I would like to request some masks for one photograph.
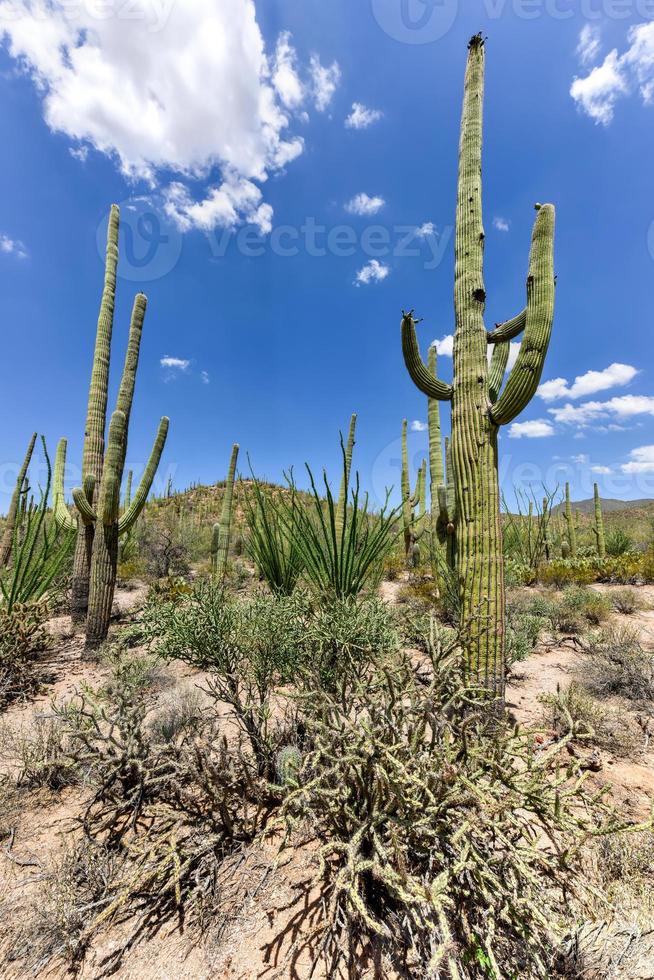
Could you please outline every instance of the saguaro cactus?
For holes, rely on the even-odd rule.
[[[425,474],[425,486],[422,485],[422,469],[418,473],[414,492],[411,494],[407,438],[407,419],[402,420],[402,459],[401,482],[402,516],[405,553],[408,561],[413,562],[414,554],[416,523],[416,510],[424,499],[426,487],[426,470]]]
[[[595,525],[593,529],[596,539],[598,556],[602,559],[606,557],[606,549],[604,525],[600,494],[598,484],[594,482],[594,505]]]
[[[454,524],[453,519],[454,505],[452,492],[448,493],[446,481],[446,468],[443,451],[440,416],[440,401],[435,398],[428,398],[428,424],[430,480],[431,534],[432,566],[437,579],[442,571],[441,560],[443,556],[450,568],[454,567],[455,552],[454,543]],[[437,379],[437,351],[435,345],[431,345],[428,352],[428,370],[433,377]],[[447,455],[448,439],[445,443]],[[453,492],[453,482],[449,490]]]
[[[234,482],[239,448],[239,444],[233,444],[225,488],[220,520],[218,524],[214,526],[214,531],[212,543],[212,556],[214,567],[214,574],[218,579],[223,580],[226,572],[231,531]]]
[[[509,423],[527,406],[538,386],[551,333],[555,289],[553,264],[554,208],[551,204],[538,205],[532,236],[527,282],[527,302],[524,311],[487,333],[484,322],[486,293],[483,276],[484,237],[481,196],[482,117],[485,55],[483,38],[477,34],[469,43],[460,137],[456,220],[454,304],[455,308],[454,377],[452,386],[434,377],[420,357],[412,311],[402,316],[402,341],[405,363],[414,382],[428,397],[452,402],[452,440],[451,453],[456,505],[456,569],[459,587],[462,622],[468,634],[465,653],[468,676],[498,698],[503,695],[505,674],[505,605],[498,469],[498,426]],[[502,392],[510,339],[524,333],[519,355]],[[493,352],[489,367],[487,353],[489,344]]]
[[[38,434],[35,432],[32,436],[16,480],[15,488],[12,495],[0,546],[0,568],[4,567],[9,561],[12,550],[12,544],[21,497],[26,497],[24,484]]]
[[[350,422],[347,444],[344,449],[344,471],[340,486],[337,504],[335,525],[337,536],[341,539],[344,523],[344,516],[347,506],[347,502],[353,450],[355,443],[355,437],[357,414],[352,414]]]
[[[63,438],[57,448],[53,488],[55,521],[66,530],[78,529],[73,571],[71,615],[75,622],[87,617],[86,645],[90,648],[98,646],[106,637],[115,585],[119,535],[130,531],[144,506],[165,444],[169,422],[165,417],[161,419],[157,436],[140,484],[128,507],[120,516],[120,491],[126,455],[129,424],[147,299],[143,294],[137,294],[133,305],[126,356],[115,410],[111,418],[106,455],[105,437],[108,384],[118,253],[119,208],[112,204],[108,230],[104,288],[97,331],[86,422],[82,468],[83,484],[71,491],[77,512],[77,524],[64,502],[64,481],[67,443]]]
[[[564,516],[567,528],[568,543],[569,549],[568,556],[574,559],[577,555],[577,542],[575,516],[572,510],[570,491],[570,484],[566,481],[565,490],[565,505]]]

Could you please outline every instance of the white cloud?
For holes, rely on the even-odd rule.
[[[577,399],[613,387],[627,384],[638,374],[638,370],[632,366],[619,363],[613,363],[601,371],[589,371],[582,375],[576,377],[572,385],[568,384],[567,380],[563,378],[555,378],[540,385],[536,393],[545,401],[553,401],[558,399],[567,398]]]
[[[350,113],[345,120],[345,127],[359,130],[367,128],[379,120],[383,117],[383,112],[379,110],[366,107],[363,103],[354,102]]]
[[[590,467],[590,471],[594,474],[599,475],[608,475],[613,472],[611,467],[603,465],[595,465]]]
[[[510,438],[541,438],[553,436],[555,433],[554,427],[546,420],[534,420],[523,422],[515,422],[510,425],[508,434]]]
[[[85,163],[88,157],[89,151],[89,147],[86,145],[82,145],[75,147],[69,147],[69,152],[72,157],[82,163]]]
[[[177,371],[186,372],[191,364],[190,360],[184,359],[169,355],[164,355],[160,360],[160,366],[171,371]]]
[[[273,208],[262,201],[262,192],[254,183],[230,174],[227,179],[219,186],[212,188],[205,199],[199,202],[194,201],[185,185],[179,182],[173,182],[166,189],[164,195],[164,209],[182,231],[196,228],[208,232],[218,227],[232,228],[244,221],[257,226],[262,234],[269,234],[272,228]]]
[[[206,370],[202,370],[200,373],[201,382],[206,385],[210,384],[210,378],[209,374]]]
[[[379,196],[370,197],[367,193],[359,193],[345,204],[345,210],[349,213],[359,216],[371,216],[379,212],[385,206],[385,200]]]
[[[572,457],[571,460],[574,463],[580,465],[587,465],[590,461],[590,457],[586,454],[579,454]]]
[[[588,66],[595,61],[599,52],[601,45],[601,33],[598,25],[587,23],[583,27],[580,33],[579,39],[576,51],[580,61],[584,66]]]
[[[14,239],[3,233],[0,233],[0,252],[13,255],[20,259],[24,259],[28,257],[28,252],[26,247],[20,240]]]
[[[453,357],[453,334],[443,336],[440,340],[434,340],[432,346],[436,347],[437,355],[448,357]]]
[[[337,88],[341,75],[340,67],[337,62],[333,62],[331,66],[327,67],[322,66],[319,56],[314,54],[310,60],[310,69],[312,80],[312,92],[315,105],[319,112],[323,112],[329,105]]]
[[[427,423],[423,422],[419,420],[413,420],[410,425],[411,431],[417,432],[421,432],[426,431],[428,427]]]
[[[628,95],[637,87],[643,102],[650,105],[654,98],[654,20],[630,28],[628,35],[629,47],[621,56],[615,48],[606,56],[603,63],[597,66],[584,78],[575,77],[570,89],[570,94],[580,108],[598,124],[608,125],[613,118],[615,105],[619,98]]]
[[[493,217],[493,225],[496,230],[503,232],[508,232],[510,227],[509,221],[505,218],[500,216]]]
[[[390,269],[387,265],[380,263],[377,259],[373,259],[357,272],[354,285],[358,286],[383,281],[389,275]]]
[[[654,472],[654,445],[639,447],[633,450],[629,453],[630,461],[621,465],[621,470],[625,473],[643,473]]]
[[[586,402],[576,406],[568,403],[562,407],[547,409],[557,422],[586,426],[603,419],[612,417],[622,420],[641,414],[654,415],[654,397],[648,396],[625,395],[612,398],[604,402],[596,401]]]
[[[420,238],[425,238],[433,236],[436,232],[436,225],[432,222],[426,222],[421,225],[416,227],[416,236]]]
[[[257,20],[254,0],[186,0],[182,3],[129,0],[129,24],[117,16],[97,16],[95,5],[61,0],[0,0],[0,34],[11,54],[30,74],[42,98],[44,119],[51,130],[67,135],[74,143],[76,156],[90,146],[117,160],[123,175],[157,184],[163,175],[175,174],[177,180],[202,179],[212,183],[205,195],[209,202],[229,184],[260,182],[302,153],[303,141],[289,132],[292,113],[311,97],[321,112],[329,103],[341,75],[337,64],[325,69],[314,54],[302,82],[289,34],[282,34],[272,56],[268,56]],[[187,215],[186,227],[194,226]]]

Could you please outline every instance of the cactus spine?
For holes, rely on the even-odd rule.
[[[27,493],[26,486],[26,479],[37,436],[36,431],[32,436],[25,455],[23,462],[19,471],[7,514],[5,526],[0,544],[0,568],[7,565],[11,555],[13,538],[20,507],[21,501],[26,502]]]
[[[537,205],[529,261],[526,309],[487,334],[484,324],[485,292],[483,273],[484,233],[482,219],[481,184],[482,115],[485,53],[481,34],[469,42],[460,137],[455,246],[455,286],[454,380],[452,386],[434,378],[420,357],[412,311],[402,316],[402,342],[405,364],[415,384],[429,397],[452,402],[452,436],[451,455],[456,505],[456,567],[461,607],[461,619],[468,631],[465,658],[468,676],[496,697],[503,697],[505,678],[505,603],[499,493],[497,436],[500,425],[508,424],[527,406],[539,384],[552,327],[554,295],[553,251],[554,211],[552,204]],[[524,337],[518,358],[501,392],[511,339],[524,331]],[[490,368],[487,359],[487,344],[494,345]]]
[[[577,545],[576,526],[571,504],[570,487],[569,481],[565,484],[565,506],[564,517],[566,522],[567,528],[568,543],[569,549],[567,557],[576,558],[577,554]]]
[[[344,471],[340,486],[337,506],[335,523],[336,533],[339,540],[341,539],[344,523],[344,517],[347,506],[348,492],[353,451],[355,443],[355,435],[357,415],[352,413],[350,424],[347,443],[344,449]]]
[[[214,527],[212,542],[212,557],[215,577],[222,581],[226,575],[231,530],[234,486],[236,467],[239,449],[239,444],[234,444],[232,449],[226,482],[220,520]]]
[[[119,536],[130,531],[142,510],[150,490],[166,440],[169,420],[162,417],[150,457],[135,495],[122,515],[120,511],[120,491],[127,449],[128,432],[147,300],[143,294],[137,294],[133,305],[126,356],[115,410],[111,418],[105,453],[105,435],[109,369],[118,255],[119,209],[112,204],[109,220],[104,288],[97,330],[86,423],[82,469],[83,485],[71,491],[78,515],[77,522],[78,535],[74,561],[71,615],[76,622],[86,615],[86,645],[89,650],[100,645],[107,636],[115,586]],[[76,525],[64,502],[64,480],[67,442],[62,438],[57,449],[54,480],[54,509],[56,522],[62,528],[73,529]]]
[[[598,484],[594,482],[594,503],[595,525],[593,529],[596,539],[598,556],[603,560],[606,556],[606,549],[604,525],[600,494]]]

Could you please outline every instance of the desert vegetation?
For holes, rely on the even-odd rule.
[[[517,488],[517,505],[501,504],[498,431],[522,413],[539,385],[554,320],[554,205],[537,204],[528,261],[525,309],[486,331],[481,179],[485,43],[477,34],[468,42],[456,202],[454,383],[439,380],[435,346],[422,361],[413,311],[402,314],[398,359],[427,400],[428,456],[412,475],[407,447],[407,420],[398,420],[402,451],[399,503],[373,507],[357,473],[357,415],[351,415],[338,473],[291,473],[281,486],[264,481],[235,443],[219,484],[151,492],[170,424],[163,418],[137,490],[124,467],[147,298],[136,295],[115,410],[107,420],[120,213],[112,206],[85,426],[81,486],[65,494],[66,438],[57,447],[52,481],[46,443],[31,435],[0,538],[0,833],[2,837],[0,972],[7,977],[181,976],[449,978],[459,980],[652,976],[654,734],[653,526],[604,511],[596,483],[590,514],[576,510],[569,487]],[[30,485],[30,466],[41,450],[48,479],[37,491]],[[451,402],[451,437],[441,437],[441,403]],[[511,341],[520,335],[523,346],[505,381]]]

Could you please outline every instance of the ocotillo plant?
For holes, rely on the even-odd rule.
[[[593,529],[596,539],[598,556],[602,559],[606,557],[606,549],[604,525],[600,494],[598,484],[594,483],[594,505],[595,525]]]
[[[350,424],[347,443],[344,450],[344,470],[340,486],[336,515],[336,526],[338,537],[342,536],[344,521],[344,513],[347,505],[353,449],[355,444],[355,435],[357,415],[352,413]]]
[[[567,528],[567,533],[569,549],[569,557],[575,558],[577,555],[577,542],[575,516],[572,510],[570,491],[570,484],[566,481],[565,490],[565,505],[564,516]]]
[[[233,497],[236,467],[239,449],[239,444],[234,444],[232,450],[226,482],[220,521],[214,528],[212,543],[212,555],[214,575],[218,580],[224,580],[227,567],[228,555],[231,532]]]
[[[13,539],[21,498],[26,501],[27,493],[25,486],[26,476],[31,460],[37,436],[36,431],[32,436],[24,459],[18,474],[14,490],[11,497],[9,509],[7,514],[5,526],[0,544],[0,568],[6,566],[11,556]]]
[[[118,252],[119,209],[113,204],[109,221],[105,283],[98,325],[86,423],[82,469],[83,485],[71,491],[78,515],[71,615],[76,622],[88,611],[86,642],[88,648],[97,647],[107,636],[115,585],[119,535],[129,532],[144,506],[161,457],[168,430],[168,418],[161,419],[157,436],[140,484],[127,510],[120,516],[120,491],[127,449],[128,432],[147,299],[143,294],[137,294],[133,305],[126,356],[115,410],[111,419],[105,454],[105,436],[108,383]],[[75,528],[75,523],[64,502],[64,477],[67,442],[62,438],[57,449],[54,478],[54,511],[57,524],[66,529]]]
[[[505,603],[498,470],[498,427],[512,421],[529,403],[539,384],[552,327],[555,284],[553,268],[554,207],[550,204],[538,205],[532,236],[527,283],[527,302],[524,311],[487,333],[484,323],[486,293],[483,276],[484,234],[482,219],[481,180],[482,120],[485,51],[483,38],[477,34],[469,43],[460,137],[455,245],[455,284],[454,380],[451,385],[434,378],[420,357],[412,311],[402,316],[403,355],[410,375],[419,388],[430,397],[452,402],[452,456],[456,501],[457,570],[462,621],[467,631],[465,658],[469,678],[497,697],[503,696],[505,675]],[[524,332],[520,353],[502,392],[501,388],[508,360],[510,339]],[[486,352],[490,343],[494,352],[489,366]]]

